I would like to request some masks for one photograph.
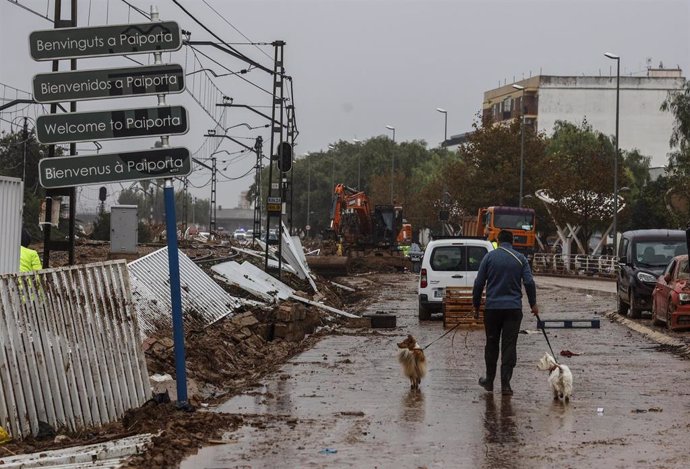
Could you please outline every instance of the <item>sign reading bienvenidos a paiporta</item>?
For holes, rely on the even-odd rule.
[[[179,25],[174,22],[153,22],[149,23],[95,27],[65,28],[32,32],[29,37],[31,56],[38,61],[110,56],[180,50],[182,43]],[[33,80],[34,97],[37,102],[45,103],[180,93],[185,90],[184,69],[178,64],[157,64],[148,66],[46,73],[36,75]],[[76,185],[159,178],[183,177],[191,173],[191,156],[187,148],[160,148],[150,150],[98,155],[43,158],[39,163],[39,181],[44,188],[72,187]],[[47,144],[185,134],[189,128],[187,112],[183,106],[160,106],[154,107],[44,115],[37,118],[36,133],[39,142]]]
[[[165,93],[181,93],[185,88],[185,80],[183,68],[176,64],[150,66],[58,72],[38,74],[33,77],[33,91],[34,99],[40,103],[49,103],[67,101],[153,95]]]
[[[93,27],[83,27],[65,28],[35,31],[30,34],[30,52],[33,59],[39,61],[61,59],[95,57],[129,54],[135,54],[179,50],[182,45],[180,29],[176,22],[152,22],[148,23],[116,25]]]

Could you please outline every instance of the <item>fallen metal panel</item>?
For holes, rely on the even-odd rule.
[[[264,285],[256,282],[253,279],[243,272],[239,264],[233,261],[232,261],[212,266],[211,269],[219,274],[218,277],[222,278],[224,281],[242,289],[255,296],[265,301],[272,302],[275,300],[275,296],[268,293]]]
[[[9,469],[42,468],[49,467],[53,469],[62,468],[114,468],[121,467],[128,457],[143,452],[151,443],[153,434],[141,434],[107,442],[89,445],[72,447],[68,448],[6,457],[2,457],[2,469]]]
[[[303,253],[303,248],[298,251],[284,223],[283,222],[282,251],[283,259],[296,270],[297,274],[300,279],[307,279],[311,286],[314,292],[319,292],[310,272],[308,265],[302,261]]]
[[[274,278],[249,262],[243,262],[242,264],[233,261],[214,265],[211,269],[223,276],[230,282],[254,295],[267,301],[273,301],[277,299],[284,300],[288,298],[294,293],[294,289]]]
[[[297,236],[292,236],[291,239],[295,247],[297,253],[301,261],[304,265],[308,267],[307,261],[303,245],[302,246],[301,239]]]
[[[171,327],[171,310],[168,257],[167,246],[128,264],[132,285],[133,299],[137,312],[142,319],[142,334],[150,334],[160,327]],[[242,305],[241,300],[230,295],[225,291],[208,275],[181,251],[179,251],[179,259],[183,317],[187,325],[194,328],[203,328],[225,317]]]
[[[138,321],[131,303],[130,285],[125,262],[120,260],[86,265],[48,269],[37,272],[0,275],[0,424],[18,439],[38,432],[38,422],[43,421],[54,427],[64,426],[73,431],[90,426],[98,426],[118,419],[129,409],[141,406],[149,397],[150,389],[144,354],[140,346]]]
[[[291,298],[304,303],[324,310],[342,316],[350,318],[359,318],[360,316],[355,315],[342,310],[325,305],[326,304],[316,302],[293,294]]]
[[[235,247],[233,245],[232,249],[236,251],[244,253],[257,258],[265,259],[265,252],[263,252],[247,249]],[[291,273],[296,274],[297,273],[293,267],[283,262],[281,265],[281,269]],[[269,258],[268,264],[270,268],[278,269],[278,261],[273,258]]]

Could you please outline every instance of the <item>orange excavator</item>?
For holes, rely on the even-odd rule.
[[[345,274],[352,263],[352,259],[358,259],[356,264],[364,266],[371,264],[372,269],[382,264],[402,269],[404,264],[404,257],[398,248],[402,245],[411,243],[412,229],[410,224],[404,223],[402,207],[390,205],[377,205],[373,207],[368,196],[363,192],[339,183],[334,190],[330,225],[324,234],[324,239],[334,242],[337,248],[335,253],[330,252],[326,255],[310,257],[309,264],[316,272]],[[372,257],[377,259],[368,262]]]

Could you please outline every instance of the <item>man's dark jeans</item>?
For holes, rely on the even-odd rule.
[[[502,388],[510,388],[510,381],[512,377],[512,373],[517,361],[516,345],[523,314],[521,310],[487,309],[484,316],[484,320],[486,336],[485,357],[487,383],[493,383],[496,374],[497,362],[499,355],[499,342],[500,340],[501,363],[501,382]]]

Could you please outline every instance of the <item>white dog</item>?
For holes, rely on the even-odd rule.
[[[556,399],[562,399],[568,402],[572,394],[573,386],[573,376],[568,366],[557,363],[553,357],[547,353],[542,358],[537,365],[538,369],[550,372],[548,380],[552,388],[555,401]]]

